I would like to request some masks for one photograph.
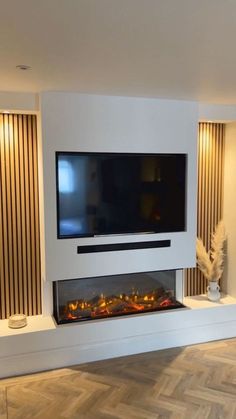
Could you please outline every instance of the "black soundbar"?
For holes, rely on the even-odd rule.
[[[77,253],[80,254],[90,253],[101,252],[117,251],[130,250],[142,249],[155,248],[170,247],[171,245],[171,241],[169,240],[160,240],[156,241],[146,241],[142,242],[124,243],[106,244],[92,245],[78,246],[77,249]]]

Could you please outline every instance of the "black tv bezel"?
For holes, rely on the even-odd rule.
[[[186,230],[186,217],[187,195],[187,167],[188,157],[187,153],[157,153],[119,152],[102,152],[68,151],[55,151],[56,167],[56,206],[57,228],[57,239],[61,240],[72,239],[86,238],[97,237],[122,236],[146,234],[165,234],[185,232]],[[58,176],[58,156],[62,155],[95,156],[107,155],[105,156],[178,156],[180,155],[185,157],[185,209],[184,218],[185,216],[184,228],[183,230],[169,231],[131,231],[122,232],[118,233],[98,234],[88,234],[68,235],[64,236],[60,235],[60,227],[59,229],[60,221],[59,199]]]

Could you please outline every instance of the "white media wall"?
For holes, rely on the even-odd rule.
[[[136,98],[113,97],[67,93],[48,93],[41,94],[43,161],[44,193],[45,242],[45,259],[46,277],[47,281],[105,275],[172,269],[195,266],[196,217],[197,157],[196,151],[197,145],[198,106],[195,102],[176,101]],[[187,153],[187,214],[186,231],[177,233],[143,234],[72,239],[57,239],[56,200],[55,151],[110,152],[163,153]],[[171,239],[171,246],[164,248],[115,251],[100,253],[77,254],[77,245],[103,244],[160,240]]]

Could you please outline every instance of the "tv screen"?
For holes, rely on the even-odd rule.
[[[62,152],[56,152],[57,215],[57,228],[58,238],[72,238],[119,234],[174,232],[185,230],[186,184],[186,154],[140,154],[106,153]]]

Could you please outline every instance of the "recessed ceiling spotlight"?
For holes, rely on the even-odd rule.
[[[29,70],[32,68],[30,66],[21,64],[22,65],[17,65],[16,68],[20,70],[27,71],[25,70]]]

